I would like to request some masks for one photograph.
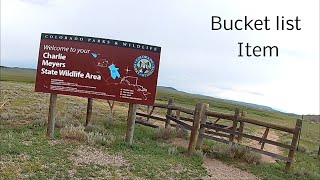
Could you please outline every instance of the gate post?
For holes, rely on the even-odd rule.
[[[173,99],[169,99],[168,102],[168,104],[167,115],[170,116],[172,115],[172,109],[169,109],[169,106],[174,104],[174,100]],[[168,118],[166,118],[165,127],[166,128],[170,127],[170,119]]]
[[[245,124],[243,121],[240,121],[239,132],[242,133],[243,133]],[[242,140],[242,135],[239,135],[237,138],[238,142],[241,142]],[[242,118],[243,116],[244,118],[246,114],[243,110],[241,113]]]
[[[202,147],[203,143],[203,137],[200,135],[203,135],[205,132],[205,127],[201,127],[202,124],[206,124],[208,117],[205,113],[209,108],[209,104],[204,104],[204,108],[203,106],[204,110],[202,115],[201,113],[201,119],[199,132],[199,136],[197,140],[196,148],[199,149]]]
[[[203,103],[197,103],[194,111],[193,120],[193,126],[191,130],[191,134],[188,149],[188,155],[191,155],[195,150],[196,143],[198,136],[198,131],[200,127],[201,116],[205,113],[205,104]]]
[[[302,121],[301,119],[297,119],[296,121],[295,130],[293,136],[292,142],[291,143],[291,147],[292,147],[289,152],[288,156],[291,160],[291,162],[287,162],[286,164],[285,171],[287,174],[291,168],[291,166],[294,160],[294,156],[297,146],[298,138],[300,134],[301,131],[300,130],[302,126]]]
[[[239,109],[237,107],[235,110],[235,113],[233,121],[232,132],[236,132],[237,128],[238,120],[239,113]],[[235,136],[234,134],[230,134],[229,143],[229,144],[233,143]]]

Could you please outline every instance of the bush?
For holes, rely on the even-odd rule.
[[[249,148],[245,147],[246,146],[236,145],[237,144],[229,146],[229,149],[228,147],[230,154],[230,156],[235,159],[242,159],[244,155],[250,153],[250,152]]]
[[[33,135],[31,130],[29,130],[21,132],[21,137],[24,138],[31,138],[32,136]]]
[[[203,163],[203,160],[205,156],[203,152],[204,151],[198,150],[196,150],[193,155],[196,157],[198,157]]]
[[[206,151],[204,152],[206,152],[211,155],[218,154],[226,156],[229,155],[229,150],[227,145],[225,144],[220,143],[216,143],[210,146],[208,146],[204,144],[202,149]]]
[[[110,129],[114,127],[115,125],[115,120],[114,119],[110,117],[111,118],[108,117],[104,122],[103,120],[103,124],[106,129]]]
[[[5,139],[9,140],[13,140],[14,139],[14,135],[12,131],[8,131],[10,132],[4,134],[2,138]]]
[[[92,145],[97,144],[104,146],[106,146],[112,144],[115,140],[115,136],[111,134],[103,134],[99,132],[89,132],[87,135],[88,144]]]
[[[65,139],[75,140],[83,142],[87,142],[88,136],[87,138],[87,133],[83,130],[85,129],[84,126],[78,126],[76,127],[72,125],[68,125],[61,129],[60,132],[62,138]]]
[[[104,133],[105,131],[103,127],[96,125],[92,125],[90,124],[86,126],[84,130],[87,132],[97,132]]]
[[[253,164],[260,164],[261,156],[262,155],[254,152],[247,152],[249,153],[245,153],[242,159],[243,160],[248,163]]]
[[[35,127],[42,127],[46,126],[47,122],[45,119],[41,118],[39,118],[35,119],[32,123],[32,126]]]
[[[233,145],[228,145],[217,143],[219,144],[212,145],[207,151],[209,155],[213,155],[216,154],[231,158],[236,159],[252,164],[259,164],[261,159],[261,154],[250,151],[251,150],[247,147],[240,145],[235,144]]]
[[[77,140],[75,141],[85,142],[89,144],[90,145],[101,145],[103,146],[112,144],[115,140],[116,139],[114,135],[112,134],[104,134],[100,132],[88,132],[88,134],[85,130],[85,127],[81,125],[79,126],[67,125],[66,127],[61,129],[60,132],[62,138],[64,139]],[[87,131],[92,130],[94,130],[93,126],[90,127],[93,129],[87,128]],[[99,126],[94,126],[96,128]]]
[[[305,146],[302,144],[300,144],[297,149],[298,152],[306,153],[310,153],[310,152],[309,148]]]
[[[174,156],[179,154],[179,152],[177,148],[177,146],[173,146],[175,147],[169,147],[168,152],[168,154]]]
[[[5,112],[2,112],[0,115],[0,120],[9,120],[10,118],[10,117],[9,113]]]
[[[188,130],[182,127],[178,126],[177,125],[176,132],[176,137],[179,138],[187,138],[188,136]]]
[[[166,140],[170,140],[176,137],[176,131],[170,128],[161,128],[163,129],[159,129],[156,133],[156,138],[159,139]]]

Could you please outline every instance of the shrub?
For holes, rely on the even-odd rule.
[[[115,136],[111,134],[103,134],[99,132],[89,132],[87,135],[87,140],[88,144],[92,145],[97,144],[104,146],[112,144],[115,140]]]
[[[23,138],[27,138],[32,137],[32,131],[30,130],[25,131],[21,132],[22,139]]]
[[[104,131],[105,131],[103,127],[96,125],[92,125],[90,124],[86,126],[84,130],[87,132],[97,132],[104,133]]]
[[[169,147],[168,152],[168,154],[174,156],[179,154],[177,146],[173,146],[175,147]]]
[[[67,125],[66,127],[61,129],[60,132],[62,138],[65,139],[75,140],[83,142],[87,142],[88,136],[87,138],[87,133],[83,130],[85,129],[84,126],[81,125],[76,127],[72,125]]]
[[[156,134],[156,138],[159,139],[166,140],[170,140],[176,137],[176,131],[170,128],[164,128],[157,130]]]
[[[235,144],[236,145],[230,145],[228,149],[229,149],[230,155],[230,157],[237,159],[242,159],[244,155],[250,153],[249,147],[248,149],[247,147]]]
[[[47,122],[45,119],[41,118],[38,118],[32,122],[32,126],[35,127],[42,127],[46,126]]]
[[[85,127],[81,125],[79,126],[67,125],[66,127],[61,129],[60,132],[62,138],[64,139],[77,140],[75,141],[85,142],[91,145],[101,145],[103,146],[112,144],[115,140],[116,139],[114,135],[112,134],[104,134],[100,132],[91,132],[87,133],[85,130]]]
[[[248,163],[255,164],[259,164],[261,159],[261,154],[256,153],[251,151],[250,150],[249,148],[244,146],[235,144],[233,145],[227,145],[218,143],[212,146],[207,150],[209,155],[213,155],[216,154],[231,158],[240,160]]]
[[[108,116],[108,118],[104,121],[103,122],[104,127],[107,129],[113,128],[115,125],[115,123],[114,118]]]
[[[62,118],[57,118],[56,122],[55,123],[55,127],[58,128],[62,128],[69,124],[74,124],[72,123],[68,123],[68,119],[67,121],[66,117],[60,117]]]
[[[261,156],[262,155],[254,152],[247,152],[249,153],[245,153],[242,159],[243,160],[248,163],[253,164],[260,164]]]
[[[215,143],[217,144],[214,144],[210,146],[208,146],[204,145],[206,151],[204,151],[211,155],[216,154],[216,153],[221,155],[225,155],[226,156],[230,154],[228,146],[225,144],[219,143]]]
[[[297,151],[304,153],[309,153],[310,152],[309,148],[302,144],[300,144],[297,149]]]
[[[14,135],[12,131],[10,131],[4,135],[4,138],[9,140],[13,140],[14,139]]]
[[[187,138],[188,136],[188,130],[182,127],[177,126],[176,131],[176,137],[179,138]]]
[[[10,117],[9,113],[5,112],[2,112],[0,115],[0,120],[9,120],[10,118]]]
[[[202,163],[205,156],[203,152],[204,151],[198,150],[196,150],[193,155],[199,159],[201,160]]]

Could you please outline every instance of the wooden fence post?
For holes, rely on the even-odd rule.
[[[205,113],[205,104],[203,103],[197,103],[194,111],[193,120],[193,126],[191,130],[191,134],[188,149],[188,155],[191,155],[195,150],[196,143],[198,136],[198,131],[200,127],[201,115]]]
[[[297,149],[295,150],[299,151],[299,145],[301,133],[302,130],[302,126],[301,126],[298,139],[297,145]],[[304,115],[303,114],[301,120],[305,119],[304,118]]]
[[[290,149],[288,156],[292,161],[291,162],[287,162],[286,165],[285,170],[286,174],[291,168],[291,166],[294,160],[294,156],[297,146],[298,138],[300,134],[300,130],[302,126],[302,121],[301,119],[297,119],[295,127],[295,132],[294,130],[293,138],[291,143],[292,149]]]
[[[170,119],[168,118],[166,118],[165,127],[166,128],[170,127]],[[168,102],[168,106],[169,106],[174,104],[174,100],[173,99],[169,99]],[[167,115],[170,116],[172,115],[172,109],[169,109],[168,107],[167,111]]]
[[[53,139],[54,137],[55,118],[56,110],[57,94],[50,94],[50,98],[49,111],[48,116],[47,133],[47,137]]]
[[[176,110],[176,120],[178,120],[179,122],[180,118],[180,110]],[[176,124],[176,130],[177,132],[180,128],[180,125],[178,124]]]
[[[134,129],[135,122],[136,116],[136,108],[137,108],[136,104],[131,104],[130,102],[129,107],[128,113],[127,126],[126,139],[125,139],[128,144],[131,145],[133,141]]]
[[[200,136],[200,135],[205,133],[205,127],[201,127],[203,128],[200,127],[199,131],[199,136],[197,140],[196,149],[200,149],[202,147],[203,143],[203,137]],[[201,124],[206,124],[208,117],[205,113],[209,108],[209,104],[204,104],[204,107],[203,114],[201,114],[201,118],[200,126],[201,126]]]
[[[269,131],[269,127],[267,127],[262,137],[263,139],[267,139],[267,138]],[[261,148],[259,148],[263,150],[265,143],[266,142],[260,142],[261,144]]]
[[[243,133],[245,124],[243,121],[240,121],[239,132],[242,133]],[[242,137],[240,134],[237,139],[239,143],[240,142],[242,141]],[[242,117],[246,117],[244,116],[246,115],[244,111],[242,111],[241,114]]]
[[[85,126],[86,126],[90,123],[92,114],[92,110],[93,98],[88,98],[87,106],[87,110],[86,119]]]
[[[235,114],[233,119],[233,123],[232,130],[234,133],[237,129],[238,119],[237,121],[239,114],[239,110],[237,107],[235,110]],[[229,143],[229,144],[233,143],[235,136],[234,134],[230,134]]]

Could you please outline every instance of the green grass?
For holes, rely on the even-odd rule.
[[[0,67],[0,80],[3,81],[11,81],[20,82],[33,83],[35,82],[36,72],[34,69],[30,69],[14,68],[6,68]]]
[[[64,142],[55,145],[51,145],[44,136],[45,132],[45,128],[41,127],[31,127],[7,128],[1,129],[0,150],[3,162],[0,172],[0,179],[18,179],[26,176],[30,179],[48,179],[52,178],[67,179],[71,178],[68,174],[69,171],[77,172],[73,176],[80,178],[100,178],[105,176],[101,171],[106,168],[109,172],[114,173],[111,177],[116,179],[124,176],[141,177],[149,179],[165,179],[169,178],[180,179],[192,179],[199,178],[205,175],[205,170],[202,166],[202,157],[196,156],[192,156],[188,157],[183,155],[186,150],[180,147],[178,154],[173,156],[168,153],[168,149],[172,146],[164,144],[161,144],[154,140],[155,134],[154,130],[136,126],[135,141],[131,147],[124,142],[123,134],[125,133],[126,126],[124,121],[119,121],[114,123],[104,130],[117,135],[117,140],[112,144],[101,149],[109,153],[119,153],[127,159],[131,164],[129,168],[119,172],[117,168],[112,166],[95,166],[91,165],[75,167],[70,159],[73,153],[81,144],[80,143]],[[58,131],[56,129],[56,139],[60,139]],[[25,156],[29,157],[27,159],[21,158]],[[30,134],[27,136],[24,134]]]
[[[286,164],[282,162],[281,163],[267,164],[262,164],[258,166],[253,166],[251,165],[247,166],[243,166],[243,169],[246,169],[258,175],[264,179],[272,180],[275,179],[290,179],[295,180],[293,179],[300,180],[316,180],[320,179],[320,174],[319,170],[320,164],[320,158],[315,156],[316,155],[309,155],[304,153],[300,153],[298,152],[295,157],[296,157],[296,161],[291,171],[291,173],[287,174],[283,172],[283,168]]]
[[[26,177],[30,179],[36,179],[40,178],[44,179],[57,178],[66,178],[67,173],[67,169],[71,169],[71,163],[68,159],[68,153],[66,152],[71,152],[73,148],[74,148],[72,144],[68,144],[50,145],[44,136],[44,128],[21,127],[21,128],[12,129],[8,128],[4,129],[1,129],[0,152],[2,159],[3,163],[0,169],[0,179],[18,179],[22,177]],[[27,137],[24,132],[31,132]],[[9,134],[13,135],[10,138]]]
[[[111,118],[107,105],[100,102],[95,101],[92,117],[92,121],[93,127],[91,131],[112,135],[116,139],[110,143],[106,143],[88,144],[82,141],[77,141],[63,140],[60,134],[60,128],[56,128],[55,135],[57,142],[59,143],[55,144],[45,138],[45,134],[46,130],[45,125],[49,98],[48,94],[38,93],[33,93],[33,84],[8,82],[1,81],[2,95],[10,97],[10,101],[1,109],[0,124],[0,152],[1,156],[0,163],[0,179],[18,179],[22,178],[33,179],[48,179],[53,178],[64,179],[81,178],[85,179],[92,178],[99,178],[118,179],[124,178],[134,179],[140,177],[150,179],[198,179],[206,175],[206,171],[202,165],[203,156],[184,156],[186,148],[178,148],[175,154],[169,153],[169,149],[174,146],[156,141],[156,130],[136,125],[134,143],[131,147],[124,142],[124,137],[126,130],[126,111],[120,108],[116,110],[117,114]],[[126,166],[122,168],[112,166],[90,165],[75,166],[73,161],[70,159],[81,146],[91,146],[104,152],[110,154],[120,154],[128,161],[130,166]],[[58,96],[58,107],[56,120],[62,128],[68,125],[72,125],[77,126],[85,123],[86,99],[82,98],[63,96]]]

